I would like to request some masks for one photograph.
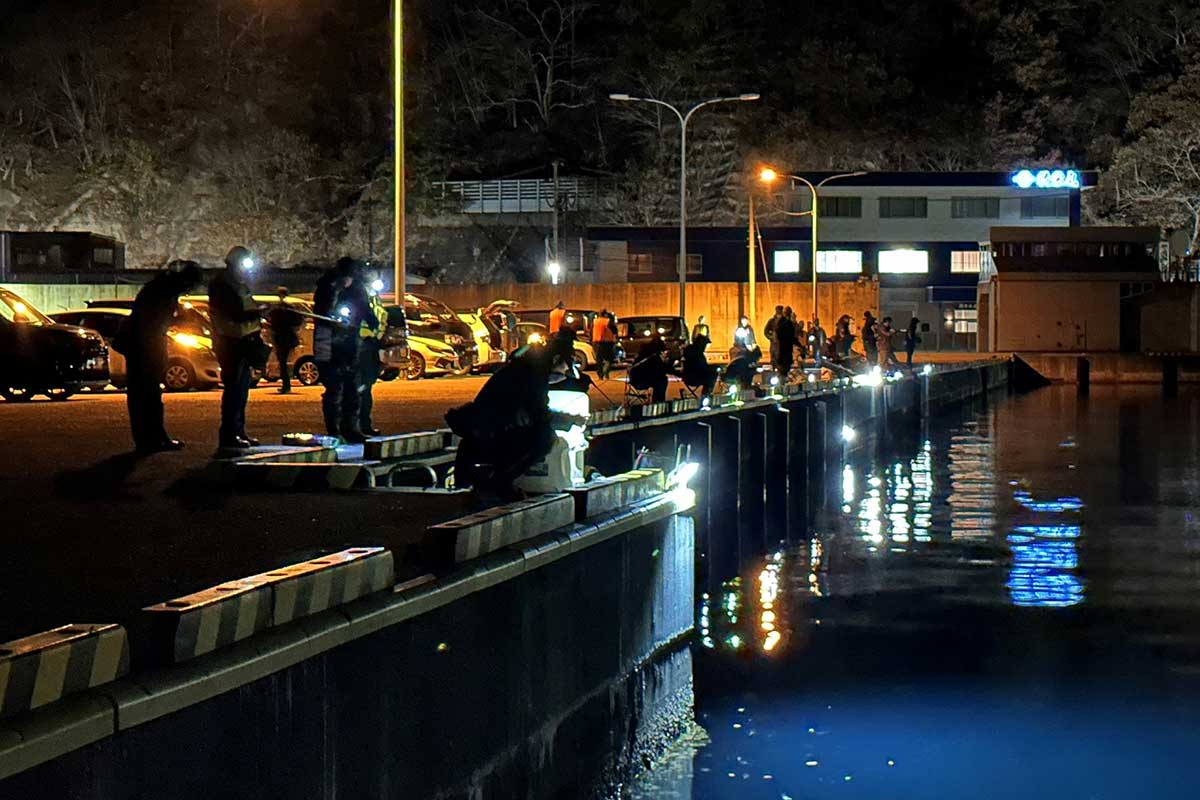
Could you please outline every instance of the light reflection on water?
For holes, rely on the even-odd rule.
[[[1053,388],[932,423],[925,431],[895,431],[886,446],[866,446],[832,474],[827,506],[812,513],[811,536],[749,560],[699,612],[705,628],[696,660],[697,715],[712,741],[693,749],[693,767],[668,795],[686,798],[944,797],[1195,797],[1200,790],[1200,729],[1193,721],[1200,710],[1200,561],[1200,454],[1200,395],[1163,401],[1156,391],[1096,389],[1082,402],[1067,388]]]

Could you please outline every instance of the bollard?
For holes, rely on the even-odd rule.
[[[1076,361],[1076,376],[1077,390],[1078,394],[1083,395],[1088,394],[1090,387],[1090,362],[1086,356],[1079,356]]]

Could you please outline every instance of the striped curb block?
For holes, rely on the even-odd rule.
[[[233,480],[241,488],[307,491],[344,490],[355,488],[372,488],[375,484],[375,476],[367,464],[339,463],[302,463],[259,461],[239,461],[234,464]]]
[[[570,494],[554,494],[505,505],[429,527],[423,548],[425,556],[442,565],[474,559],[509,545],[573,523],[575,519],[575,501]]]
[[[234,461],[238,464],[267,462],[280,463],[332,463],[337,461],[337,452],[335,448],[314,446],[307,447],[278,448],[271,450],[251,453],[237,457]]]
[[[129,645],[125,628],[114,624],[73,624],[59,627],[0,645],[0,717],[7,717],[44,706],[72,693],[109,683],[129,672]]]
[[[229,582],[185,596],[144,608],[143,615],[148,617],[150,625],[146,641],[150,649],[148,655],[157,663],[178,663],[213,651],[249,637],[271,626],[271,578],[254,577]]]
[[[443,450],[447,445],[445,435],[440,431],[435,431],[374,438],[368,439],[364,445],[364,460],[381,460],[401,458]]]
[[[575,520],[580,522],[597,515],[610,512],[660,493],[665,490],[665,476],[662,470],[656,469],[633,470],[633,471],[591,482],[585,486],[566,490],[575,500]]]
[[[226,583],[143,609],[150,622],[147,638],[150,657],[157,663],[179,663],[230,645],[272,627],[284,624],[392,587],[394,580],[393,553],[381,547],[353,548]]]
[[[671,413],[680,413],[698,410],[701,408],[701,400],[698,398],[683,398],[671,402]]]
[[[664,401],[644,405],[640,407],[642,418],[651,418],[660,417],[665,415],[671,413],[671,404]]]
[[[590,424],[595,425],[616,423],[622,419],[624,408],[619,406],[613,408],[592,412],[590,415]]]
[[[272,579],[272,625],[280,625],[377,592],[391,589],[394,583],[394,568],[392,552],[380,547],[350,549],[272,571],[255,577]]]

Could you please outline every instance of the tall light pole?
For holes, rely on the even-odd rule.
[[[686,277],[687,269],[686,218],[687,214],[686,201],[687,173],[686,161],[687,157],[687,126],[693,114],[704,107],[718,103],[755,101],[761,98],[758,92],[710,99],[696,104],[684,112],[672,104],[653,98],[638,97],[623,93],[614,93],[609,96],[611,100],[623,102],[640,102],[649,103],[670,109],[677,117],[681,123],[680,142],[680,214],[678,267],[679,287],[679,315],[683,321],[685,333],[688,329],[686,319]]]
[[[394,287],[397,305],[403,307],[406,284],[405,245],[405,193],[403,55],[403,0],[393,0],[392,7],[393,29],[393,93],[394,115],[393,170],[393,241],[394,263]]]
[[[812,307],[812,320],[816,322],[818,318],[818,271],[817,267],[818,247],[819,200],[817,189],[835,180],[866,175],[866,172],[859,171],[855,172],[838,174],[827,177],[816,184],[798,175],[790,174],[785,176],[792,180],[802,182],[810,189],[811,197],[811,211],[792,215],[799,216],[810,215],[812,219],[811,232]],[[779,173],[771,167],[762,167],[759,177],[761,182],[771,184],[779,177]]]

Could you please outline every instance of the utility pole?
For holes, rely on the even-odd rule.
[[[552,162],[553,186],[553,202],[552,206],[553,218],[553,245],[550,262],[561,266],[560,261],[560,194],[559,171],[563,161],[555,158]]]
[[[748,306],[749,316],[752,328],[757,324],[756,309],[756,255],[755,251],[756,243],[755,229],[756,225],[753,186],[749,194],[748,254],[748,287],[749,291]]]
[[[403,0],[393,0],[393,93],[394,115],[393,170],[393,226],[394,288],[397,305],[403,306],[406,281],[405,246],[405,177],[404,112],[403,49]]]

